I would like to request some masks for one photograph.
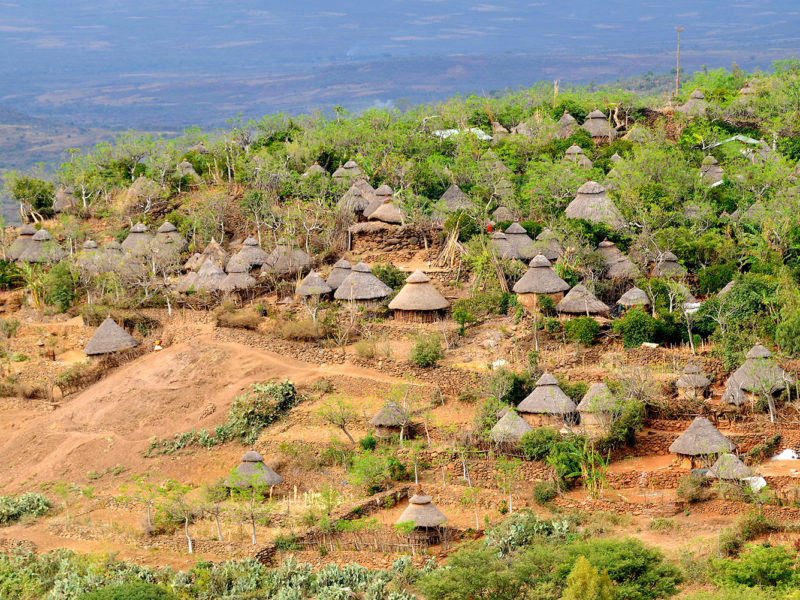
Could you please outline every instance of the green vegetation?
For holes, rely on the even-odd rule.
[[[0,496],[0,525],[14,522],[27,517],[34,518],[38,517],[47,513],[51,506],[49,500],[41,494],[32,492],[27,492],[16,497],[8,496]]]
[[[580,343],[581,345],[588,346],[592,345],[600,330],[599,324],[592,318],[588,316],[581,316],[565,322],[564,327],[566,338],[571,341]]]
[[[410,361],[416,365],[422,367],[431,367],[436,365],[444,356],[441,338],[438,334],[425,334],[418,336],[410,352],[409,357]]]

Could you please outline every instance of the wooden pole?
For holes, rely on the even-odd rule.
[[[676,81],[675,96],[677,97],[679,93],[680,75],[680,33],[685,29],[682,27],[676,25],[675,29],[677,33],[676,71]]]

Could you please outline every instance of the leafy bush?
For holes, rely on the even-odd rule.
[[[800,356],[800,312],[794,312],[787,318],[780,321],[775,330],[775,341],[783,351],[792,356],[796,357]]]
[[[733,279],[737,272],[735,263],[726,263],[722,264],[710,265],[701,269],[698,273],[698,286],[699,290],[702,294],[707,295],[715,293],[724,287],[729,282]]]
[[[592,345],[600,330],[599,324],[592,318],[588,316],[582,316],[569,320],[564,323],[564,330],[568,340],[580,343],[581,345],[588,346]]]
[[[279,323],[276,328],[276,334],[282,339],[294,341],[313,341],[322,337],[323,335],[318,326],[312,319],[304,319],[299,321],[289,320],[284,320]]]
[[[457,300],[453,303],[453,312],[462,309],[475,317],[482,317],[491,314],[506,314],[508,310],[509,305],[512,294],[506,292],[496,291],[474,291],[470,297]]]
[[[462,305],[457,305],[452,312],[452,317],[455,322],[459,324],[459,335],[465,336],[466,325],[475,322],[475,317],[468,311],[466,307]]]
[[[366,451],[373,451],[377,445],[377,441],[372,432],[368,432],[368,434],[363,438],[359,439],[359,444],[362,449]]]
[[[20,321],[13,319],[0,319],[0,333],[5,337],[10,339],[16,337],[20,325]]]
[[[274,544],[277,549],[282,552],[291,552],[300,550],[301,547],[297,536],[292,534],[278,534],[274,540]]]
[[[539,483],[534,487],[533,496],[535,502],[540,505],[545,505],[554,499],[558,494],[557,486],[552,482],[548,481],[544,481]]]
[[[163,587],[155,584],[143,582],[137,583],[129,583],[101,588],[92,592],[80,596],[79,600],[177,600],[176,596]]]
[[[46,497],[38,493],[28,492],[14,498],[10,496],[0,496],[0,524],[5,524],[13,522],[25,517],[37,517],[47,513],[51,506],[50,502]]]
[[[741,585],[749,587],[772,587],[783,586],[796,582],[795,561],[795,556],[782,546],[768,547],[754,547],[742,555],[738,560],[722,559],[714,563],[715,579],[717,583],[724,585]]]
[[[0,259],[0,289],[11,289],[21,286],[24,282],[20,269],[12,262],[6,260]]]
[[[392,478],[389,461],[385,455],[373,453],[359,455],[354,458],[350,472],[350,477],[354,485],[361,487],[369,495],[384,491]]]
[[[76,278],[68,263],[62,261],[53,266],[47,274],[45,278],[45,298],[48,303],[56,306],[60,312],[64,312],[71,306],[75,296],[76,282]]]
[[[708,491],[705,485],[704,478],[691,474],[682,478],[676,491],[677,497],[682,500],[691,503],[699,502],[708,499]]]
[[[645,404],[638,400],[631,399],[626,401],[620,401],[619,410],[612,420],[607,433],[597,439],[595,443],[598,450],[605,452],[626,445],[630,446],[634,444],[636,433],[641,430],[645,412]]]
[[[552,448],[560,439],[560,435],[555,429],[544,427],[527,432],[523,435],[520,441],[520,448],[525,458],[530,460],[543,461],[550,453]]]
[[[408,275],[390,263],[384,264],[376,264],[371,269],[374,275],[385,284],[394,290],[398,290],[404,286]]]
[[[643,342],[653,342],[657,328],[657,321],[649,314],[640,308],[633,308],[613,323],[613,332],[622,336],[623,344],[626,348],[632,348],[640,346]]]
[[[775,434],[760,444],[755,445],[748,451],[746,456],[749,463],[759,463],[769,459],[774,455],[782,439],[781,434]]]
[[[411,350],[409,356],[410,361],[416,365],[422,367],[431,367],[444,357],[444,352],[441,342],[441,337],[437,334],[418,335],[414,346]]]
[[[551,316],[555,314],[555,310],[556,304],[555,300],[551,296],[545,295],[539,295],[537,299],[537,304],[539,309],[543,314],[547,316]]]

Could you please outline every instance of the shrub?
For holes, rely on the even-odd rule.
[[[364,437],[359,440],[359,444],[362,449],[366,451],[373,451],[377,445],[377,441],[372,432],[370,432]]]
[[[705,482],[703,477],[697,476],[692,474],[682,478],[676,492],[678,498],[689,503],[693,503],[702,501],[708,499],[708,492],[705,486]]]
[[[558,490],[556,484],[550,481],[543,481],[535,486],[533,492],[533,497],[535,502],[540,505],[545,505],[554,499],[558,494]]]
[[[278,534],[274,540],[274,544],[277,549],[282,552],[288,552],[297,551],[301,549],[297,535],[289,534]]]
[[[698,287],[700,292],[705,295],[709,295],[717,292],[733,279],[736,273],[736,265],[733,263],[725,263],[723,264],[710,265],[701,269],[698,273]]]
[[[385,284],[394,290],[398,290],[404,286],[407,276],[408,275],[390,263],[384,264],[376,264],[371,269],[374,275]]]
[[[375,358],[378,354],[377,342],[372,338],[364,338],[355,343],[354,348],[358,356],[362,358],[369,359]]]
[[[524,434],[520,441],[520,447],[524,457],[529,460],[543,461],[550,453],[552,448],[560,439],[559,433],[555,429],[545,427],[532,430]]]
[[[10,289],[21,286],[24,282],[20,269],[12,262],[0,259],[0,289]]]
[[[640,346],[643,342],[650,342],[654,339],[657,328],[657,321],[649,314],[640,308],[632,308],[623,316],[615,321],[613,325],[613,332],[622,336],[623,344],[626,348],[632,348]]]
[[[561,331],[561,323],[558,319],[554,318],[549,318],[544,322],[544,327],[547,332],[551,334],[555,334]]]
[[[459,324],[459,335],[465,336],[467,324],[472,323],[476,321],[475,317],[467,310],[465,306],[461,305],[455,307],[452,313],[452,317],[455,322]]]
[[[551,316],[555,314],[555,309],[556,303],[552,297],[547,295],[540,295],[537,299],[538,308],[542,313],[547,316]]]
[[[649,524],[649,529],[656,531],[673,531],[677,529],[677,525],[674,520],[668,518],[660,517],[656,517],[651,520]]]
[[[45,278],[45,297],[47,302],[57,307],[60,312],[64,312],[71,306],[75,296],[76,280],[75,275],[67,262],[59,262],[49,270]]]
[[[371,495],[384,490],[392,479],[392,475],[389,462],[386,456],[382,454],[369,453],[371,454],[362,454],[354,458],[350,474],[350,477],[354,485],[362,487],[367,494]]]
[[[769,459],[774,455],[782,439],[781,434],[775,434],[762,443],[752,447],[747,453],[746,457],[750,463],[759,463]]]
[[[796,357],[800,356],[800,312],[795,312],[778,324],[775,331],[775,341],[783,351],[792,356]]]
[[[14,498],[10,496],[0,496],[0,524],[4,524],[13,522],[25,517],[31,517],[35,518],[44,514],[50,509],[51,505],[49,501],[46,497],[38,493],[28,492]]]
[[[220,306],[214,313],[217,327],[239,328],[250,330],[257,330],[262,319],[259,313],[253,307],[248,307],[238,310],[231,306]]]
[[[757,509],[747,512],[738,519],[735,525],[737,531],[745,541],[749,541],[766,534],[780,529],[780,524],[776,521],[766,516],[762,511]]]
[[[20,325],[20,321],[13,319],[0,319],[0,333],[5,337],[9,339],[17,337],[18,330]]]
[[[319,339],[322,335],[318,326],[314,323],[312,319],[305,319],[298,321],[285,320],[277,325],[276,332],[279,337],[286,340],[297,341],[313,341]]]
[[[101,588],[80,596],[78,600],[177,600],[177,597],[163,587],[155,584],[143,582],[128,583]]]
[[[228,421],[233,436],[248,444],[255,443],[262,429],[277,420],[286,412],[298,404],[301,398],[292,382],[286,380],[281,383],[253,383],[246,393],[235,398],[230,410]]]
[[[444,352],[442,348],[440,335],[436,334],[418,335],[414,346],[410,352],[409,359],[416,365],[422,367],[429,367],[433,366],[444,357]]]
[[[749,587],[774,587],[788,584],[795,579],[795,556],[782,546],[768,547],[754,547],[741,556],[739,560],[723,559],[715,563],[715,570],[718,574],[715,578],[721,585],[741,585]]]
[[[599,324],[592,318],[588,316],[582,316],[569,320],[564,323],[564,330],[568,340],[580,343],[581,345],[588,346],[592,345],[600,329]]]

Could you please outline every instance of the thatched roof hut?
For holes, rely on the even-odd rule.
[[[527,232],[519,223],[515,221],[504,231],[507,239],[516,249],[521,259],[529,260],[536,256],[537,253],[533,246],[533,241],[530,237]]]
[[[296,295],[302,297],[319,297],[323,295],[331,293],[333,291],[327,282],[312,269],[309,273],[298,285],[296,289]]]
[[[750,80],[740,89],[739,94],[741,96],[746,96],[744,97],[756,95],[757,91]]]
[[[547,295],[558,301],[563,297],[563,293],[569,289],[569,285],[557,275],[548,259],[539,253],[530,263],[530,267],[513,287],[513,292],[517,294],[521,303],[531,312],[536,311],[536,298],[541,294]]]
[[[104,245],[104,250],[109,252],[118,253],[122,253],[122,248],[120,243],[113,239]]]
[[[602,111],[596,109],[587,115],[586,119],[581,127],[589,133],[595,142],[609,142],[614,140],[617,136],[617,132],[615,128],[611,126],[607,117]]]
[[[535,389],[518,405],[517,410],[529,424],[536,426],[551,424],[560,424],[576,412],[576,405],[560,388],[556,379],[551,374],[544,374],[537,380]]]
[[[594,382],[589,388],[578,405],[576,410],[580,413],[581,424],[588,429],[598,429],[610,426],[614,413],[618,407],[618,402],[607,385],[601,382]]]
[[[624,160],[616,151],[609,159],[612,163],[616,164],[624,161]]]
[[[74,195],[66,190],[62,187],[59,187],[55,194],[52,207],[54,212],[58,214],[67,211],[76,206],[78,202]]]
[[[676,382],[676,386],[681,394],[688,396],[702,396],[703,394],[711,384],[711,380],[703,374],[702,369],[696,363],[690,362],[685,365],[680,376]]]
[[[492,218],[494,222],[499,223],[507,221],[512,221],[516,218],[514,214],[511,210],[506,207],[501,205],[492,213]]]
[[[447,519],[443,513],[432,503],[431,497],[423,494],[420,489],[416,494],[409,499],[409,505],[397,520],[397,524],[412,522],[416,528],[433,528],[438,527],[445,523]]]
[[[705,100],[705,96],[699,89],[695,89],[685,103],[676,109],[676,111],[687,116],[699,116],[705,114],[710,104]]]
[[[584,151],[581,147],[576,144],[573,144],[565,151],[564,162],[568,162],[577,163],[580,157],[585,157]]]
[[[375,196],[386,198],[390,197],[394,194],[394,190],[389,185],[384,183],[378,187],[375,191]]]
[[[676,255],[669,250],[660,254],[655,262],[651,271],[651,277],[681,277],[687,274],[686,268],[679,263]]]
[[[505,234],[500,231],[493,233],[490,239],[490,243],[496,255],[501,258],[515,259],[519,259],[520,256],[517,250],[508,240]]]
[[[383,300],[392,292],[391,288],[376,277],[365,263],[361,262],[353,267],[351,272],[341,283],[334,293],[334,298],[338,300],[343,300],[359,302],[375,302]]]
[[[191,286],[195,291],[215,292],[220,290],[221,283],[225,280],[226,276],[225,272],[221,269],[212,261],[207,259],[196,273],[192,281]]]
[[[702,160],[700,171],[700,178],[703,183],[711,187],[715,187],[719,185],[723,182],[724,172],[723,168],[720,166],[716,158],[712,155],[708,155]]]
[[[555,136],[560,139],[565,139],[570,137],[578,130],[578,124],[575,118],[573,118],[566,109],[563,114],[556,124],[557,126],[557,130]]]
[[[199,175],[194,168],[191,162],[190,162],[185,158],[176,166],[176,170],[180,177],[187,177],[193,180],[198,180],[200,179]]]
[[[244,241],[240,250],[231,258],[231,262],[236,262],[241,263],[247,266],[248,270],[254,268],[263,266],[267,262],[268,256],[267,252],[261,248],[257,240],[253,237],[249,236]]]
[[[358,215],[363,214],[375,199],[374,193],[366,190],[357,181],[344,193],[337,203],[338,210],[345,211]]]
[[[184,252],[188,247],[188,243],[178,231],[175,225],[168,221],[165,221],[157,230],[156,241],[166,238],[171,239],[178,249],[179,252]]]
[[[336,181],[340,183],[357,178],[364,174],[361,168],[351,159],[346,162],[343,166],[341,166],[333,173],[332,178]]]
[[[250,450],[242,456],[240,463],[227,479],[227,483],[228,487],[234,487],[240,489],[247,489],[251,487],[272,487],[283,482],[285,480],[268,466],[265,464],[263,456],[254,450]]]
[[[267,256],[262,267],[262,273],[267,274],[288,275],[292,275],[305,272],[312,265],[312,258],[302,250],[285,244],[278,244]]]
[[[694,466],[696,460],[705,457],[714,456],[735,450],[735,445],[715,428],[713,424],[705,417],[696,417],[690,425],[669,447],[669,452],[688,458],[689,466]]]
[[[227,266],[227,275],[219,282],[218,287],[219,291],[229,292],[248,289],[256,284],[256,279],[250,275],[248,266],[243,262],[231,258]]]
[[[126,331],[121,327],[109,316],[103,321],[87,344],[84,349],[84,353],[89,356],[108,354],[136,347],[140,344]]]
[[[121,245],[123,249],[128,252],[138,253],[142,253],[146,252],[153,239],[149,229],[145,224],[139,222],[131,228],[128,235]]]
[[[404,286],[392,300],[388,307],[394,311],[395,320],[418,322],[430,322],[440,318],[445,310],[450,307],[450,302],[442,296],[439,292],[430,282],[430,278],[421,271],[417,270],[407,278]]]
[[[748,351],[745,362],[729,377],[722,398],[723,402],[739,406],[751,400],[748,394],[758,397],[766,395],[771,395],[786,388],[788,383],[793,382],[793,377],[787,373],[775,362],[770,351],[759,342]]]
[[[458,210],[466,210],[472,207],[472,200],[461,190],[459,186],[453,183],[445,192],[441,197],[438,204],[437,211],[446,214],[454,212]]]
[[[46,229],[40,229],[29,240],[17,260],[21,262],[34,263],[54,263],[59,261],[64,255],[63,251],[51,237],[49,233]]]
[[[545,256],[551,262],[555,261],[564,253],[564,249],[554,232],[546,226],[537,236],[533,244],[533,250]]]
[[[510,132],[507,128],[497,121],[492,122],[492,136],[495,141],[498,141],[508,136]]]
[[[592,181],[587,181],[577,191],[576,198],[566,207],[565,214],[568,218],[581,219],[597,223],[602,223],[614,228],[621,228],[625,226],[625,221],[621,213],[608,196],[604,187],[599,183]]]
[[[351,272],[352,268],[350,263],[345,259],[341,259],[335,263],[326,283],[332,291],[335,291],[347,277]]]
[[[614,243],[606,239],[598,245],[597,252],[602,255],[605,262],[606,268],[605,277],[611,279],[630,279],[639,276],[639,270],[633,262],[626,256],[622,252]]]
[[[184,265],[184,270],[189,271],[196,271],[209,259],[221,268],[225,268],[229,259],[228,255],[216,240],[212,239],[201,254],[195,253]]]
[[[327,172],[316,160],[301,176],[301,178],[316,176],[327,176]]]
[[[712,477],[722,480],[729,481],[738,481],[753,476],[753,471],[747,466],[736,456],[730,453],[725,453],[720,455],[716,461],[708,470],[708,474]]]
[[[556,310],[560,313],[573,314],[585,314],[587,315],[607,313],[611,308],[601,301],[581,283],[572,288],[556,306]]]
[[[647,294],[641,289],[637,287],[633,287],[624,293],[617,302],[617,305],[627,308],[638,306],[644,307],[649,306],[651,302]]]
[[[499,443],[518,443],[525,434],[533,429],[523,418],[519,416],[515,410],[509,408],[505,413],[497,422],[489,433],[489,438],[493,441]]]
[[[388,198],[383,201],[381,205],[375,209],[372,213],[367,216],[368,220],[373,221],[378,221],[390,224],[401,224],[405,222],[405,215],[403,211],[392,198]]]
[[[18,260],[21,255],[25,251],[32,241],[33,236],[38,232],[32,224],[24,224],[18,231],[18,236],[11,245],[8,251],[8,255],[11,260]]]
[[[405,429],[410,426],[410,413],[390,400],[384,404],[378,412],[371,418],[369,422],[375,429],[375,436],[381,438],[386,438],[396,434],[402,435]]]
[[[504,164],[490,148],[481,157],[481,162],[486,169],[490,172],[499,175],[507,174],[512,172],[511,169]]]

